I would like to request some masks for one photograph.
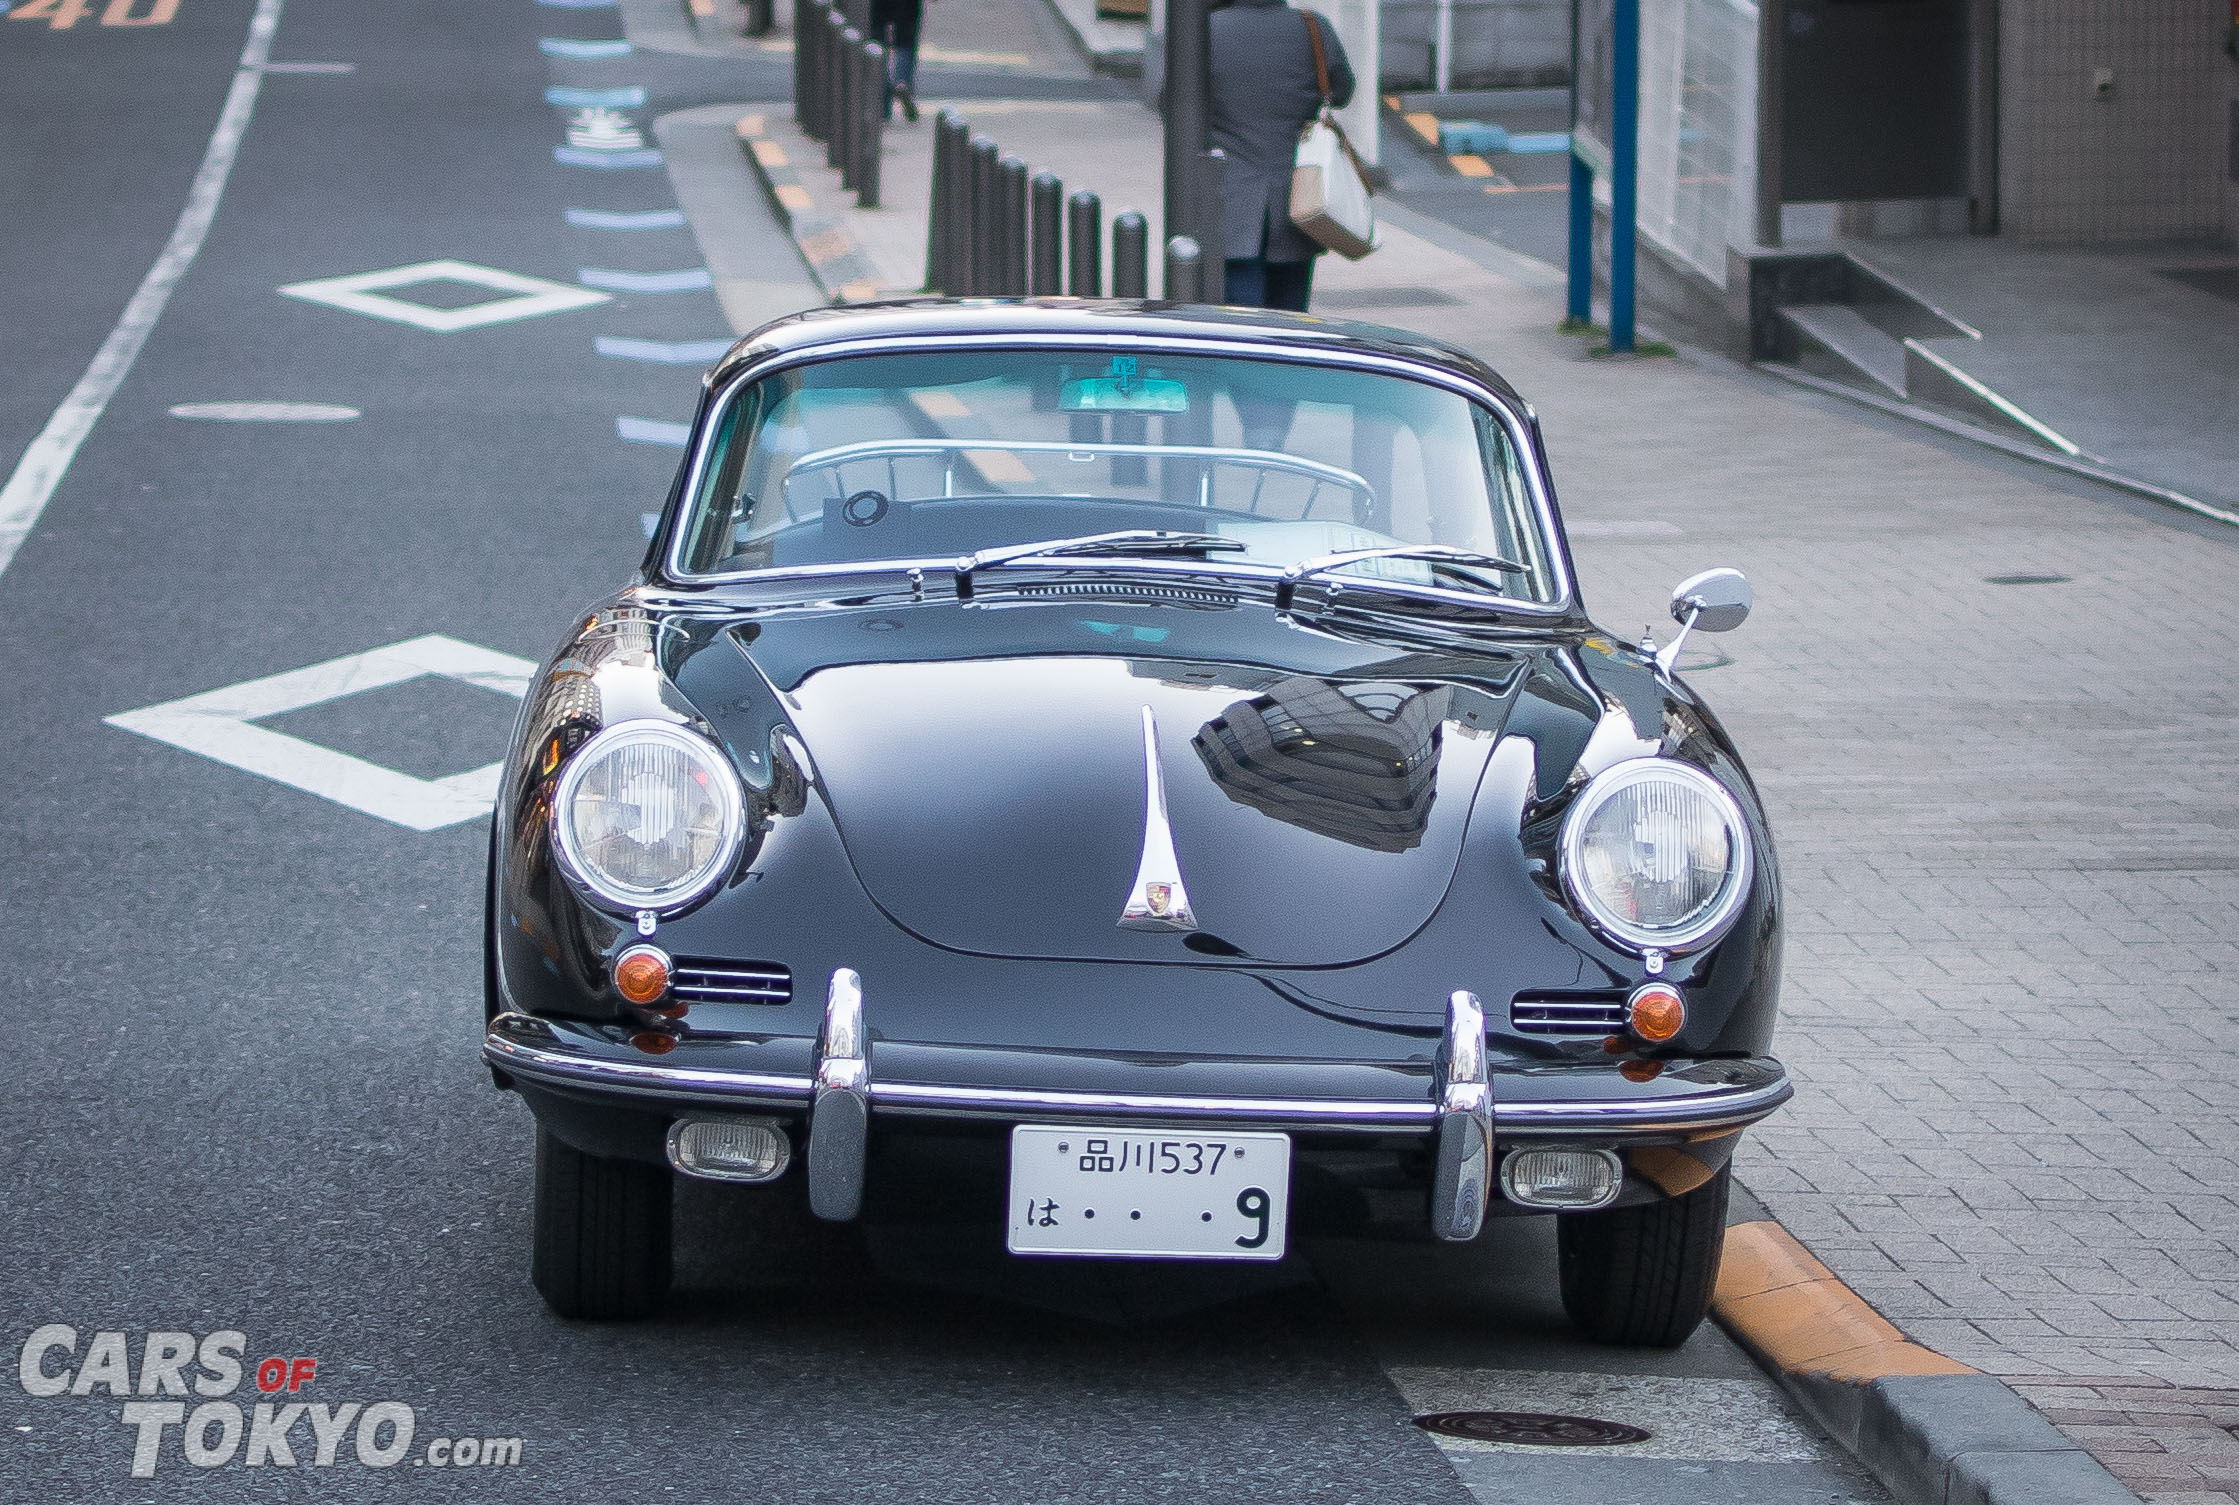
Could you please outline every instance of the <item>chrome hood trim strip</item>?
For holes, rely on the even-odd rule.
[[[1147,704],[1141,708],[1145,769],[1145,828],[1137,875],[1118,924],[1121,928],[1161,931],[1194,931],[1198,928],[1182,876],[1169,822],[1154,711]]]

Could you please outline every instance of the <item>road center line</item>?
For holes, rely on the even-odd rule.
[[[166,244],[86,370],[21,457],[0,494],[0,573],[9,565],[153,331],[174,290],[196,258],[215,219],[222,195],[255,107],[284,0],[259,0],[240,62],[182,212]]]

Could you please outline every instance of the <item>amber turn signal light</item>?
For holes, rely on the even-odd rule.
[[[633,1004],[644,1006],[655,1004],[667,994],[670,980],[670,958],[658,948],[640,945],[628,948],[615,959],[612,970],[615,987],[623,998]]]
[[[1628,1006],[1629,1025],[1635,1036],[1652,1043],[1664,1043],[1676,1037],[1684,1027],[1686,1015],[1684,999],[1676,988],[1666,983],[1646,983],[1631,994]]]

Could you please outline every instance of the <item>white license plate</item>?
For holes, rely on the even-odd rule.
[[[1013,1254],[1261,1260],[1279,1260],[1286,1250],[1290,1140],[1282,1133],[1206,1133],[1102,1127],[1017,1125],[1012,1132],[1008,1248]]]

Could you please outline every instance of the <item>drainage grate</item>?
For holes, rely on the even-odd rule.
[[[781,964],[763,962],[677,958],[672,975],[671,994],[675,1001],[687,1004],[710,1003],[786,1004],[791,1000],[792,984],[789,969]]]
[[[1632,1425],[1593,1418],[1507,1411],[1460,1411],[1427,1414],[1415,1417],[1415,1425],[1434,1434],[1468,1440],[1542,1447],[1583,1447],[1628,1445],[1650,1440],[1652,1433]]]

